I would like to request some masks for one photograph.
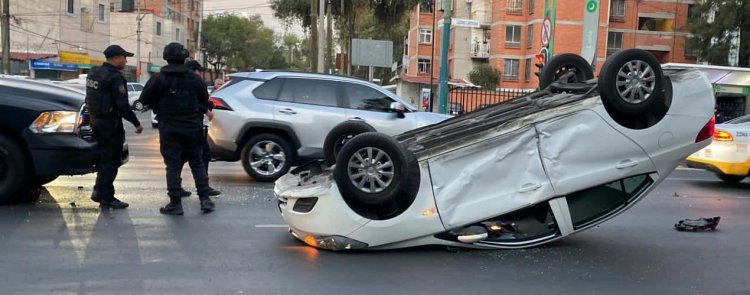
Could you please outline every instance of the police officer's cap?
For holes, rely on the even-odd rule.
[[[171,61],[183,61],[189,56],[189,52],[181,43],[173,42],[169,44],[164,48],[163,56],[164,60]]]
[[[110,45],[110,46],[106,48],[103,52],[106,58],[109,58],[117,56],[123,56],[130,57],[134,56],[134,54],[127,51],[120,46],[118,45]]]
[[[184,64],[192,71],[205,71],[205,67],[204,69],[200,64],[200,63],[195,60],[192,60],[188,61]]]

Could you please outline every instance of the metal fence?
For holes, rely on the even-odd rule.
[[[485,90],[469,87],[458,87],[450,89],[449,98],[450,103],[449,107],[449,111],[455,115],[459,115],[468,112],[490,105],[496,104],[502,102],[531,93],[534,90],[518,89]]]

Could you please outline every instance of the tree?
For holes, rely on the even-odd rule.
[[[740,42],[739,55],[739,66],[750,67],[750,42],[744,42],[750,39],[750,0],[704,0],[695,4],[695,10],[689,16],[689,22],[688,26],[692,34],[695,48],[699,51],[698,56],[703,60],[715,65],[728,65],[728,57],[733,42],[737,37],[736,33],[740,31],[739,38]]]
[[[289,64],[284,57],[283,49],[279,47],[277,47],[273,52],[271,59],[270,59],[268,68],[271,69],[280,70],[284,70],[289,68]]]
[[[202,37],[208,63],[212,65],[216,72],[226,67],[241,70],[249,70],[253,68],[264,68],[268,67],[274,51],[274,41],[273,30],[264,26],[258,15],[247,18],[234,15],[212,15],[203,20],[203,28]]]
[[[297,48],[300,43],[299,37],[297,35],[293,34],[288,34],[282,37],[282,42],[284,46],[284,48],[288,51],[289,57],[288,61],[289,63],[293,63],[295,59],[294,54],[297,49]]]
[[[494,69],[494,68],[487,64],[480,64],[473,69],[469,74],[469,80],[474,84],[482,87],[486,89],[495,89],[498,83],[500,76],[499,72]]]

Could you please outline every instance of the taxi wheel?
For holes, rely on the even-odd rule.
[[[0,204],[9,204],[19,201],[19,193],[25,186],[28,182],[30,172],[29,168],[25,163],[26,155],[19,145],[12,139],[4,135],[0,135]]]
[[[392,137],[381,133],[368,132],[356,136],[344,145],[337,157],[337,164],[334,171],[334,178],[342,196],[349,207],[358,214],[369,219],[384,220],[398,216],[405,211],[413,203],[419,188],[420,174],[417,159]]]
[[[734,175],[732,175],[717,173],[717,177],[726,183],[735,184],[740,182],[746,178],[746,176]]]
[[[367,132],[375,132],[374,128],[368,124],[362,121],[349,120],[341,123],[335,126],[327,135],[324,141],[324,155],[325,161],[328,166],[333,166],[336,162],[336,158],[344,144],[350,140],[355,136]]]
[[[625,115],[639,115],[650,111],[655,104],[656,98],[662,95],[664,90],[663,73],[659,62],[654,55],[647,51],[640,49],[624,49],[608,57],[601,70],[598,80],[598,90],[604,104]]]
[[[594,74],[592,69],[588,62],[582,57],[578,55],[570,53],[564,53],[553,57],[541,70],[539,78],[539,85],[540,89],[544,89],[554,82],[559,81],[565,83],[580,83],[593,78]],[[569,77],[564,81],[559,80],[564,76]],[[569,73],[573,75],[565,75]]]

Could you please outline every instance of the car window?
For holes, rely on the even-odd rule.
[[[373,88],[364,85],[349,83],[344,83],[344,92],[348,100],[349,108],[356,109],[373,111],[388,112],[390,111],[390,104],[395,101],[385,94]]]
[[[133,86],[130,84],[127,85],[127,90],[128,92],[132,92],[133,90]]]
[[[282,85],[285,79],[281,78],[276,78],[268,81],[257,87],[253,92],[254,96],[259,99],[276,100],[279,94]]]
[[[278,100],[282,101],[335,107],[338,106],[337,97],[338,88],[336,82],[316,79],[307,79],[287,78],[279,95]]]
[[[616,210],[625,206],[631,202],[638,196],[653,182],[651,178],[646,175],[638,175],[570,194],[566,196],[573,225],[576,230],[604,217]]]
[[[139,84],[132,84],[131,87],[132,87],[132,91],[141,91],[143,90],[143,86]]]

